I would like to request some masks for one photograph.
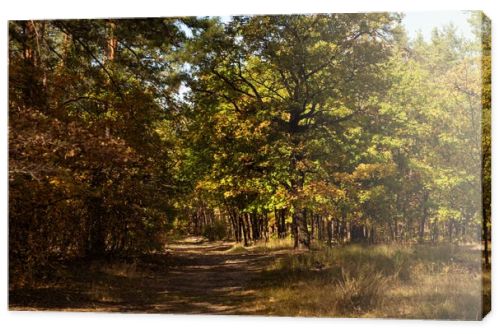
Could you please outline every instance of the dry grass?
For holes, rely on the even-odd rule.
[[[238,254],[256,252],[273,252],[283,250],[289,250],[293,248],[293,241],[289,238],[283,239],[279,239],[273,238],[266,241],[262,240],[254,242],[251,246],[245,247],[240,243],[236,243],[226,252],[232,254]]]
[[[301,254],[292,254],[285,257],[270,268],[262,282],[263,286],[260,290],[261,300],[266,300],[266,306],[261,305],[262,313],[280,315],[347,317],[368,317],[479,320],[482,314],[482,284],[481,253],[471,247],[449,245],[431,246],[409,246],[389,245],[369,246],[352,245],[333,249],[323,248]]]
[[[194,238],[170,247],[166,253],[145,255],[140,257],[61,263],[48,272],[39,285],[31,288],[17,288],[9,291],[9,306],[13,309],[28,309],[147,312],[255,314],[293,316],[407,318],[480,320],[483,311],[482,304],[488,309],[490,274],[481,272],[481,247],[445,245],[436,246],[428,245],[382,245],[370,246],[352,245],[330,249],[315,244],[312,251],[293,251],[292,240],[273,240],[257,243],[249,247],[218,242],[208,242]]]
[[[103,263],[96,261],[90,265],[90,270],[91,270],[103,273],[111,276],[120,277],[126,277],[133,278],[138,275],[137,270],[137,260],[133,260],[128,262],[126,261],[119,261],[107,263]]]

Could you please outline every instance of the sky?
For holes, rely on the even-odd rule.
[[[434,27],[442,27],[451,23],[457,28],[457,32],[467,38],[471,38],[473,37],[468,20],[471,12],[463,11],[431,11],[427,12],[407,12],[402,22],[406,29],[410,38],[414,38],[420,30],[426,40],[430,40],[431,33]]]
[[[404,12],[405,16],[402,22],[406,29],[410,38],[414,38],[421,31],[426,40],[430,40],[432,30],[436,27],[440,28],[451,23],[457,28],[457,32],[467,38],[474,38],[468,21],[470,15],[470,11],[421,11],[419,12]],[[230,17],[228,16],[221,16],[222,21],[225,22],[229,21]]]

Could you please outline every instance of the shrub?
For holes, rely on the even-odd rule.
[[[211,241],[222,240],[226,238],[227,236],[227,231],[226,226],[224,223],[220,222],[215,222],[214,224],[208,225],[203,228],[202,235]]]
[[[379,271],[376,270],[374,266],[370,265],[361,268],[357,270],[342,270],[341,278],[338,283],[338,296],[335,303],[337,309],[341,314],[348,313],[366,311],[373,309],[382,304],[384,297],[384,291],[387,287],[390,279]]]

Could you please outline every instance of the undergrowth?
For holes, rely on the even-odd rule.
[[[414,245],[377,245],[373,246],[349,245],[336,248],[318,247],[314,250],[297,254],[287,254],[271,266],[259,282],[261,300],[267,300],[266,305],[260,305],[262,313],[280,315],[354,317],[424,318],[429,319],[460,319],[473,320],[481,318],[482,289],[481,252],[470,247],[451,245],[428,246]]]

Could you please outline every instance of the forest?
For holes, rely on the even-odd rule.
[[[491,167],[491,22],[480,12],[470,12],[471,39],[459,34],[453,24],[435,28],[429,40],[420,34],[411,39],[402,24],[403,13],[379,13],[120,19],[10,21],[9,29],[9,306],[15,309],[98,310],[177,313],[209,313],[478,319],[487,312],[489,254]],[[422,295],[422,308],[406,312],[392,303],[402,303],[402,297],[384,296],[386,287],[425,294],[437,280],[458,291],[455,296]],[[228,285],[253,294],[220,294]],[[159,291],[174,284],[171,300],[159,295]],[[143,291],[134,296],[131,287]]]

